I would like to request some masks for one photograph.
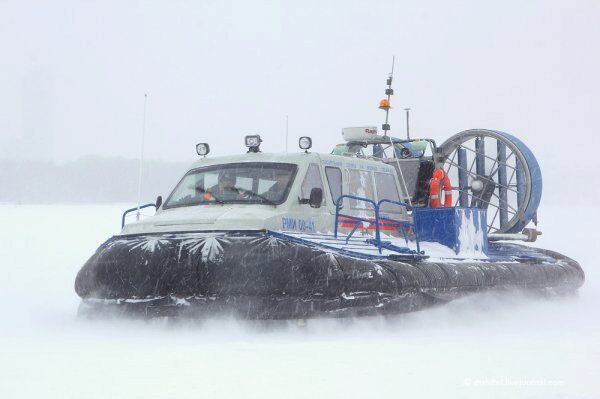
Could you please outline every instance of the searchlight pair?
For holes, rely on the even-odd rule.
[[[249,135],[245,137],[245,144],[248,149],[248,153],[256,153],[260,152],[260,145],[263,141],[259,135]],[[303,136],[299,138],[299,148],[303,150],[307,153],[310,148],[312,148],[312,138],[307,136]],[[198,143],[196,146],[196,151],[198,155],[205,157],[210,151],[210,147],[208,143]]]
[[[262,139],[261,139],[260,135],[251,135],[245,137],[245,143],[248,148],[248,152],[256,153],[260,151],[260,143],[262,143]],[[312,147],[312,139],[307,136],[303,136],[299,138],[299,147],[306,152]]]

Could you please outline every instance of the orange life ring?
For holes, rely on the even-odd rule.
[[[448,175],[440,168],[435,170],[432,177],[430,181],[430,189],[429,193],[430,197],[430,207],[438,208],[442,206],[440,200],[441,192],[440,187],[440,183],[442,184],[442,188],[444,192],[444,207],[449,207],[453,206],[452,193],[452,186]]]

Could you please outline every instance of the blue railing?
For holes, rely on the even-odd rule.
[[[334,232],[334,237],[337,238],[338,234],[339,216],[355,221],[353,228],[346,238],[346,244],[362,222],[374,224],[375,232],[375,240],[368,240],[377,247],[381,254],[382,248],[399,249],[388,242],[382,242],[380,233],[382,221],[390,222],[401,227],[398,230],[402,233],[407,244],[408,244],[408,238],[406,234],[405,228],[410,227],[414,231],[417,254],[422,254],[416,228],[414,221],[412,223],[405,221],[381,215],[381,205],[387,203],[402,206],[408,211],[412,211],[413,207],[406,203],[387,199],[382,199],[377,203],[373,200],[366,198],[350,195],[343,195],[337,198],[336,205],[335,223]],[[373,220],[359,217],[354,215],[344,214],[340,213],[344,197],[355,200],[365,202],[372,205],[375,218]]]
[[[125,211],[122,216],[122,224],[121,228],[123,228],[125,224],[125,219],[127,214],[131,212],[136,211],[139,209],[142,209],[150,207],[155,207],[155,209],[157,208],[156,204],[152,203],[147,204],[138,207],[132,208]]]
[[[380,254],[381,252],[381,247],[379,219],[378,205],[374,201],[369,199],[351,195],[341,195],[336,202],[336,211],[334,233],[334,237],[337,238],[338,232],[338,221],[340,216],[356,221],[352,230],[348,235],[346,239],[346,244],[357,229],[361,222],[365,222],[371,224],[374,222],[370,219],[362,218],[353,215],[343,214],[339,212],[342,207],[342,203],[344,198],[354,199],[355,200],[365,202],[372,205],[375,216],[375,238]]]
[[[378,219],[380,220],[384,220],[399,224],[401,227],[400,231],[401,231],[407,244],[408,240],[404,227],[411,227],[414,233],[415,237],[415,241],[418,253],[421,253],[419,240],[418,238],[417,229],[414,220],[414,218],[412,223],[405,221],[382,216],[380,215]],[[402,206],[408,211],[412,211],[413,207],[408,204],[403,202],[386,199],[383,199],[378,202],[378,211],[381,212],[381,204],[388,203]]]

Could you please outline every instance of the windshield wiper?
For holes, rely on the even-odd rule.
[[[225,203],[225,201],[221,199],[214,195],[215,194],[211,192],[210,194],[211,194],[214,199],[214,203],[215,202],[219,204],[224,205]]]
[[[275,206],[278,205],[277,203],[255,192],[251,190],[241,190],[236,187],[233,187],[244,193],[260,199],[267,204]]]

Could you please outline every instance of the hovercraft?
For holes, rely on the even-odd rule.
[[[574,293],[584,282],[584,274],[578,262],[552,251],[514,242],[534,242],[540,233],[537,229],[537,209],[541,199],[542,181],[540,167],[528,146],[512,135],[498,131],[477,129],[460,132],[438,146],[434,140],[391,137],[387,122],[379,135],[377,127],[343,128],[344,141],[329,154],[311,153],[312,139],[301,136],[297,153],[268,154],[260,152],[261,136],[246,136],[246,154],[209,158],[209,144],[200,142],[195,149],[201,158],[191,166],[166,200],[142,206],[157,208],[154,216],[126,224],[126,215],[141,208],[128,209],[122,217],[122,232],[103,243],[79,271],[74,285],[82,300],[80,311],[133,313],[148,316],[205,316],[224,312],[247,318],[272,319],[367,315],[413,311],[473,293],[494,290],[517,290],[562,294]],[[381,102],[380,108],[389,111],[389,90],[388,99]]]

